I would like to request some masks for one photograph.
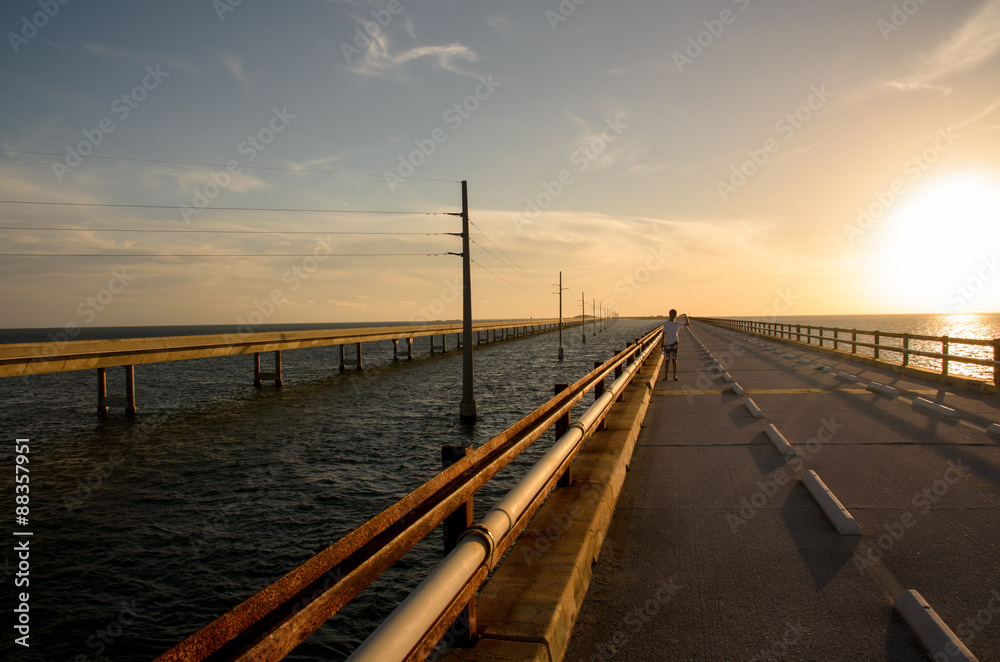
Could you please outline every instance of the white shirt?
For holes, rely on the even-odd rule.
[[[677,321],[670,321],[669,319],[664,321],[663,327],[664,345],[670,345],[678,342],[678,333],[681,328],[685,326],[685,324]]]

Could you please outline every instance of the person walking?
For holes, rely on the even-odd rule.
[[[674,308],[669,311],[669,319],[664,321],[663,326],[663,349],[666,366],[665,379],[669,379],[670,369],[670,365],[672,361],[674,374],[673,381],[679,381],[677,374],[677,357],[679,345],[678,331],[683,327],[690,326],[690,321],[686,313],[680,316],[684,318],[684,323],[677,321],[677,312]]]

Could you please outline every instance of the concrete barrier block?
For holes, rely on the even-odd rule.
[[[860,525],[847,510],[832,492],[818,476],[815,471],[809,470],[801,479],[810,493],[820,506],[837,531],[843,535],[862,535],[862,530]]]
[[[951,661],[979,662],[978,660],[966,646],[944,622],[917,591],[911,589],[901,593],[894,598],[894,606],[920,641],[932,659],[943,659]]]
[[[869,391],[893,397],[897,397],[899,395],[899,391],[893,387],[877,382],[872,382],[867,385],[866,389]]]
[[[745,396],[746,392],[740,384],[733,382],[729,387],[731,391],[735,394],[739,396]]]
[[[794,449],[777,429],[773,424],[768,424],[764,431],[779,453],[787,457],[796,455],[796,451]]]
[[[747,398],[744,403],[746,408],[755,419],[761,419],[765,417],[765,415],[752,399]]]
[[[924,398],[916,398],[913,403],[914,406],[948,418],[956,418],[959,416],[958,412],[954,409],[938,403],[933,402]]]
[[[993,424],[987,428],[987,433],[991,436],[1000,439],[1000,424]]]

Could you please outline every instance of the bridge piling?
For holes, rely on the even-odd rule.
[[[274,380],[275,387],[279,388],[283,386],[281,370],[281,350],[274,350],[274,372],[262,372],[261,367],[260,352],[254,352],[254,379],[253,383],[254,387],[260,387],[263,380]]]
[[[134,378],[134,365],[125,365],[125,396],[107,396],[107,383],[106,368],[97,368],[98,404],[97,412],[100,417],[108,416],[110,406],[124,406],[126,415],[135,416],[137,412],[135,399]]]

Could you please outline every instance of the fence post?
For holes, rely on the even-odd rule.
[[[797,324],[796,327],[796,340],[797,342],[801,342],[801,325]]]
[[[949,336],[942,336],[942,354],[946,356],[942,361],[942,375],[947,375],[949,367],[949,360],[947,357],[949,354],[950,345],[949,347]]]
[[[857,353],[857,330],[853,328],[852,333],[851,351],[852,355]]]
[[[555,421],[555,436],[556,440],[560,439],[567,431],[570,426],[570,413],[568,412]],[[559,487],[564,487],[572,485],[572,465],[570,465],[558,480],[556,486]],[[557,395],[569,388],[569,384],[554,384],[554,394]]]
[[[876,360],[880,358],[880,331],[875,331],[873,335],[873,343],[875,346],[873,350],[873,356]]]
[[[1000,339],[994,339],[993,343],[994,353],[994,384],[1000,388],[1000,365],[997,365],[997,362],[1000,362]]]
[[[474,525],[474,495],[464,503],[458,506],[455,511],[446,518],[443,523],[444,537],[444,550],[445,556],[454,549],[462,533]],[[476,628],[476,599],[474,594],[456,620],[466,626],[464,632],[457,637],[456,644],[462,647],[469,647],[475,642],[477,635]],[[472,446],[443,445],[442,450],[442,468],[446,469],[462,459],[473,450]]]
[[[909,365],[909,360],[910,334],[904,332],[903,341],[903,356],[901,365],[905,367]]]
[[[605,385],[606,377],[595,384],[594,393],[594,401],[598,400],[605,392]],[[608,428],[606,421],[603,417],[597,429],[603,430]],[[604,364],[599,361],[594,361],[594,370],[598,369]]]

